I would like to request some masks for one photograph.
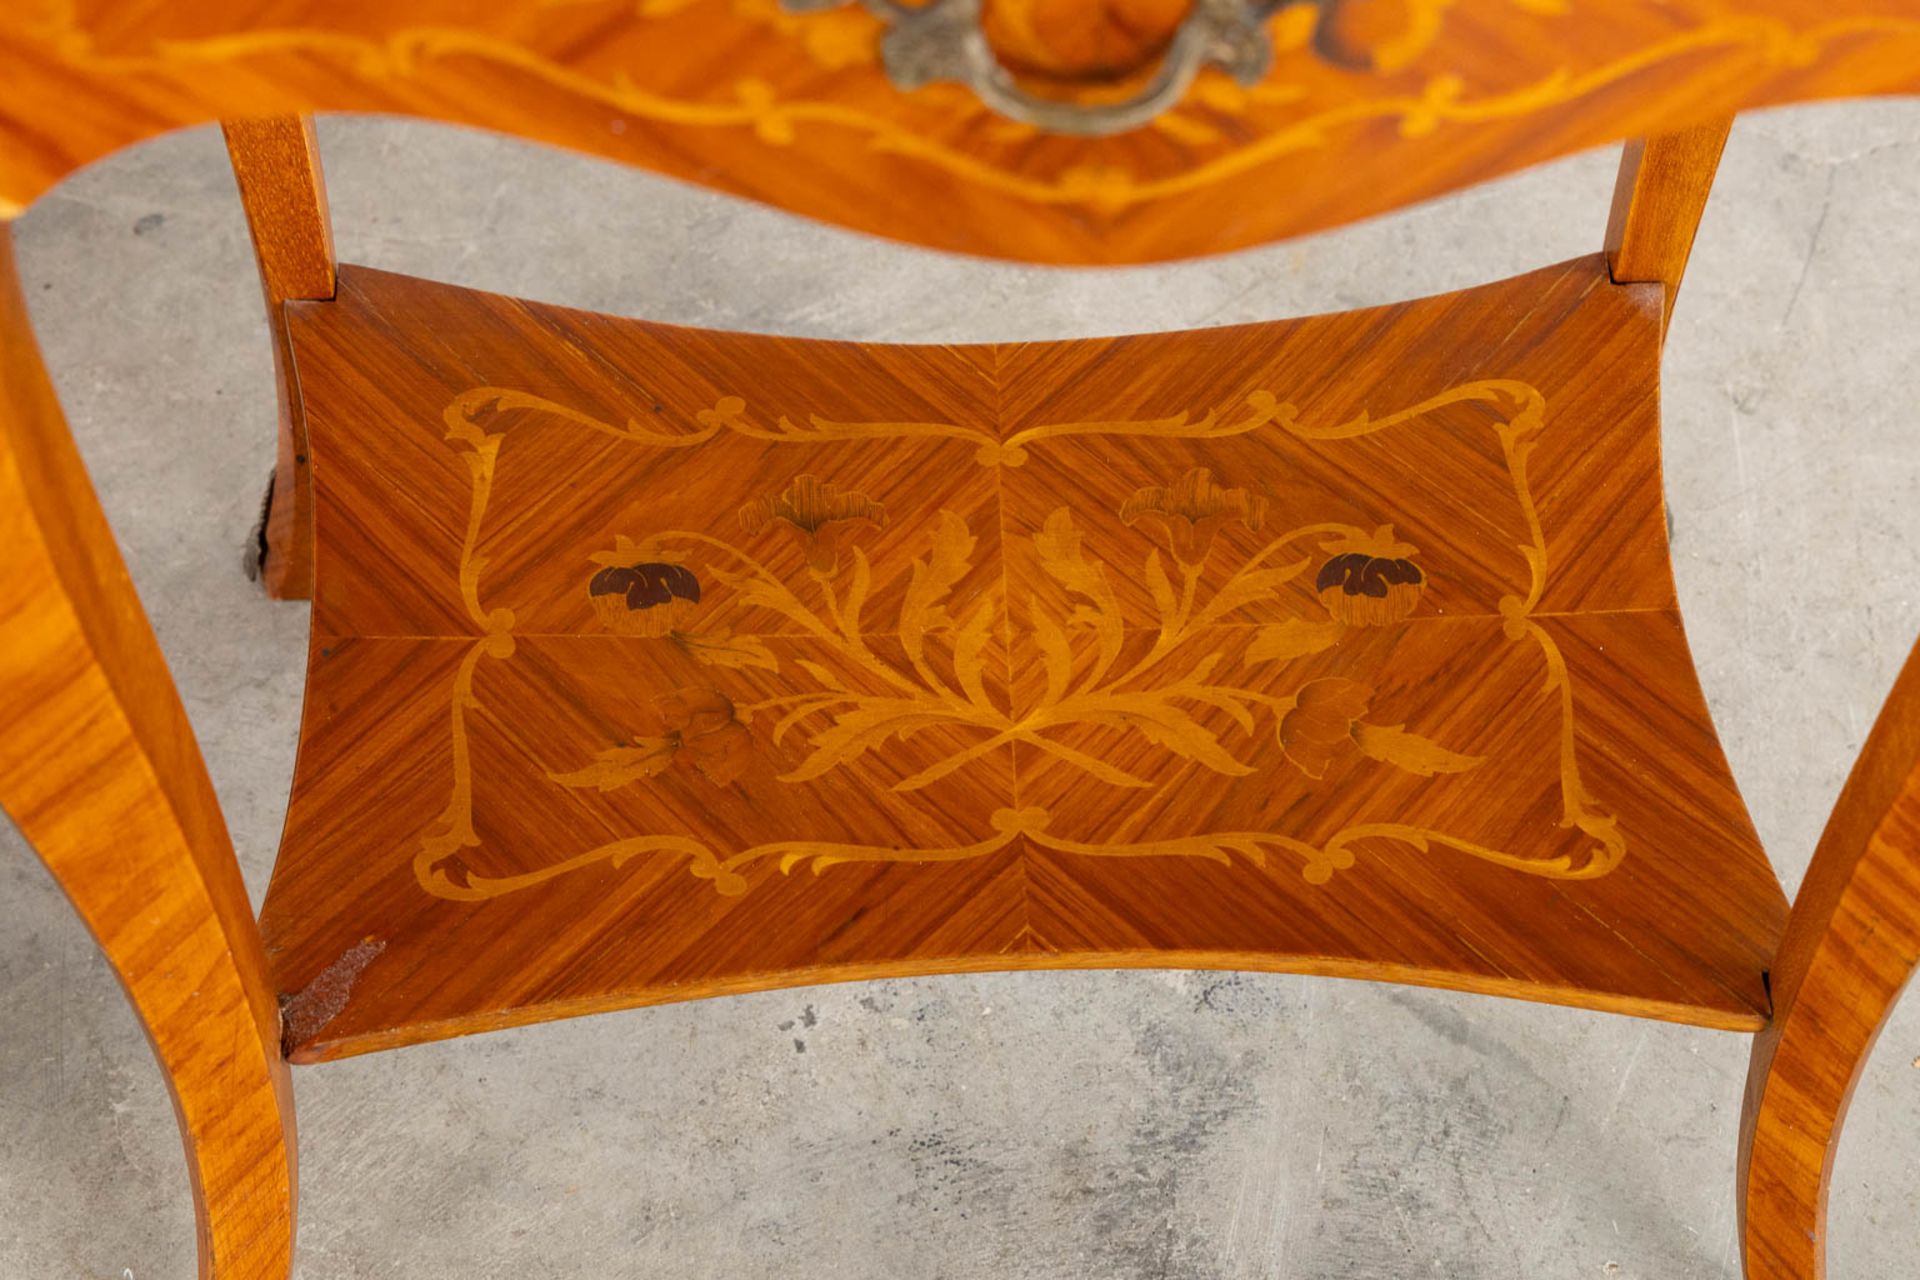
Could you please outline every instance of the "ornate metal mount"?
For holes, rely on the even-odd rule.
[[[1083,136],[1105,136],[1141,127],[1177,103],[1202,67],[1217,66],[1246,86],[1258,82],[1269,69],[1273,52],[1262,22],[1283,0],[1196,0],[1151,80],[1132,97],[1112,103],[1082,104],[1041,97],[1023,88],[997,58],[981,27],[981,0],[932,0],[912,6],[893,0],[859,0],[890,27],[880,42],[883,67],[893,85],[907,91],[938,80],[966,84],[984,103],[1001,114],[1051,132]],[[849,0],[781,0],[790,12],[811,12],[839,7]]]

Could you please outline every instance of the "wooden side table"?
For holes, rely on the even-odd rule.
[[[1039,0],[782,11],[759,5],[574,3],[473,16],[431,6],[313,5],[276,18],[36,1],[0,23],[17,108],[0,121],[0,197],[20,207],[75,164],[169,126],[222,116],[259,255],[282,391],[281,451],[261,551],[271,593],[314,600],[308,695],[286,835],[261,917],[253,919],[193,739],[38,363],[9,259],[0,251],[0,679],[0,793],[126,980],[172,1084],[189,1150],[207,1276],[287,1274],[295,1166],[287,1065],[612,1008],[821,981],[1008,968],[1167,966],[1279,970],[1445,986],[1758,1033],[1741,1145],[1748,1275],[1817,1276],[1832,1139],[1875,1030],[1920,957],[1920,663],[1895,686],[1791,912],[1761,850],[1701,699],[1675,602],[1660,488],[1657,388],[1663,334],[1732,111],[1757,103],[1920,86],[1920,18],[1898,3],[1618,4],[1606,15],[1503,0],[1153,4],[1118,18]],[[1568,150],[1631,135],[1606,245],[1588,257],[1439,297],[1287,322],[1097,339],[965,346],[828,343],[689,329],[568,310],[335,263],[309,110],[414,111],[585,148],[884,235],[1047,262],[1144,261],[1226,250],[1385,210]]]

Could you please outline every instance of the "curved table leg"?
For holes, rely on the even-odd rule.
[[[292,1112],[276,1007],[257,930],[216,800],[178,697],[72,443],[32,339],[4,223],[0,223],[0,622],[0,800],[62,886],[113,965],[149,1034],[177,1108],[195,1203],[202,1280],[283,1280],[290,1272],[295,1184]]]
[[[1897,681],[1837,805],[1793,910],[1772,977],[1775,1021],[1756,1041],[1749,1077],[1740,1151],[1743,1252],[1748,1280],[1818,1280],[1825,1272],[1826,1201],[1838,1136],[1850,1096],[1880,1027],[1920,960],[1920,649]]]

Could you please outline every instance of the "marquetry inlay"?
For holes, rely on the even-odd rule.
[[[929,422],[838,422],[780,412],[765,426],[738,395],[688,415],[691,431],[604,420],[524,392],[488,386],[460,394],[445,409],[446,439],[466,455],[474,486],[458,572],[461,604],[480,631],[451,684],[453,790],[441,829],[422,841],[415,872],[428,893],[467,901],[521,891],[590,864],[673,858],[726,895],[748,891],[741,868],[770,859],[784,872],[861,861],[926,862],[982,857],[1022,836],[1041,847],[1082,857],[1296,858],[1312,884],[1354,865],[1353,844],[1370,838],[1471,856],[1523,873],[1574,880],[1607,875],[1627,852],[1616,822],[1580,781],[1575,688],[1555,639],[1531,617],[1547,587],[1548,541],[1527,482],[1526,460],[1551,419],[1545,396],[1524,382],[1484,379],[1446,388],[1405,409],[1314,425],[1268,387],[1249,390],[1235,413],[1131,418],[1123,405],[1103,420],[1038,425],[1003,437],[978,426]],[[697,529],[643,522],[613,533],[576,584],[595,601],[595,627],[705,669],[692,683],[653,690],[656,713],[583,761],[557,762],[547,777],[561,788],[642,789],[669,769],[725,790],[763,756],[776,782],[797,788],[939,726],[941,745],[888,786],[907,794],[966,770],[981,789],[979,812],[953,815],[951,835],[931,844],[879,843],[802,834],[728,850],[685,830],[635,832],[515,875],[475,875],[459,853],[476,845],[467,716],[479,663],[513,659],[515,610],[490,605],[478,552],[507,432],[534,415],[644,449],[697,449],[724,430],[787,450],[792,477],[777,493],[741,494],[737,526]],[[1506,851],[1381,811],[1314,843],[1280,829],[1224,828],[1130,840],[1091,838],[1046,804],[1022,803],[1018,745],[1110,790],[1097,800],[1122,809],[1165,791],[1195,769],[1231,779],[1280,772],[1327,786],[1363,785],[1360,759],[1428,778],[1488,767],[1473,741],[1439,742],[1420,732],[1417,704],[1378,711],[1365,659],[1308,677],[1295,664],[1367,629],[1416,621],[1429,570],[1386,521],[1371,529],[1297,509],[1283,513],[1263,494],[1288,457],[1255,453],[1228,487],[1193,452],[1194,441],[1279,434],[1328,450],[1377,433],[1417,432],[1452,405],[1482,406],[1513,501],[1515,583],[1499,600],[1500,638],[1537,649],[1542,683],[1557,694],[1562,825],[1593,837],[1577,856]],[[1005,563],[968,600],[954,598],[982,550],[966,517],[942,506],[913,524],[916,555],[896,578],[898,605],[888,613],[868,608],[879,584],[862,540],[889,527],[887,504],[872,494],[835,485],[816,446],[851,440],[919,439],[967,445],[976,464],[1013,468],[1053,442],[1131,437],[1165,465],[1122,478],[1139,485],[1113,513],[1131,536],[1094,548],[1066,502],[1023,539],[1040,571],[1025,599],[1008,599]],[[1043,678],[988,689],[988,667],[1005,668],[1002,646],[1032,650]],[[1114,731],[1147,750],[1134,770],[1088,749],[1088,730]],[[1131,617],[1109,580],[1120,573],[1147,584],[1153,609]],[[800,573],[769,568],[766,550],[784,543],[802,554]],[[724,600],[758,623],[737,629],[711,620]],[[1237,523],[1253,550],[1215,545]],[[992,755],[1010,762],[1003,772],[975,767]],[[965,464],[934,452],[922,466]]]
[[[1183,333],[976,346],[854,344],[705,331],[574,312],[343,266],[333,301],[291,304],[288,321],[313,465],[315,562],[309,696],[287,834],[261,923],[285,990],[334,990],[353,956],[352,998],[300,1032],[301,1053],[331,1054],[462,1026],[813,978],[1076,963],[1221,965],[1386,975],[1739,1025],[1765,1002],[1755,978],[1780,905],[1692,676],[1666,553],[1655,396],[1661,289],[1613,286],[1598,256],[1477,290],[1367,311]],[[503,947],[524,958],[513,992],[468,981],[456,958]],[[1698,937],[1649,930],[1649,907],[1737,924]]]

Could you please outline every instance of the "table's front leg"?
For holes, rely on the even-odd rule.
[[[1794,905],[1781,950],[1769,974],[1775,1018],[1755,1042],[1739,1151],[1743,1249],[1747,1280],[1817,1280],[1825,1274],[1827,1198],[1842,1120],[1874,1040],[1920,961],[1920,649],[1916,649],[1890,695],[1844,789]]]
[[[61,885],[117,972],[151,1038],[179,1115],[193,1190],[202,1280],[283,1280],[290,1272],[295,1188],[292,1104],[281,1047],[280,1022],[257,929],[214,793],[169,673],[83,468],[34,343],[13,262],[9,229],[0,222],[0,801]]]

